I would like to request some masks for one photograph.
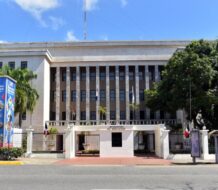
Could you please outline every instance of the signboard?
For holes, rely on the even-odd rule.
[[[15,94],[16,82],[12,79],[6,76],[2,77],[0,77],[0,147],[6,146],[7,147],[11,147],[12,145],[12,140],[14,124],[14,118],[15,98]]]
[[[200,134],[199,130],[192,130],[191,133],[191,156],[194,157],[200,157],[201,153],[200,140]]]

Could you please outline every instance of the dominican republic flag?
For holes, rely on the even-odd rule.
[[[132,104],[136,103],[135,102],[134,89],[132,85]]]
[[[96,102],[98,100],[99,92],[97,87],[96,92]]]
[[[183,134],[185,138],[189,138],[190,132],[189,127],[187,126]]]

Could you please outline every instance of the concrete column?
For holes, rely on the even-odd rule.
[[[55,120],[58,121],[60,120],[60,67],[57,67],[56,70],[56,92],[55,90],[56,96],[56,116]]]
[[[129,103],[130,105],[129,100],[129,67],[127,64],[125,67],[125,81],[126,95],[126,121],[129,121],[130,119],[130,108]]]
[[[71,83],[70,76],[70,67],[67,67],[66,70],[66,121],[69,121],[70,119],[70,92],[71,94],[70,85],[70,81]]]
[[[27,135],[27,144],[26,157],[31,157],[32,151],[33,137],[33,133],[34,129],[29,128],[31,129],[26,129]]]
[[[73,127],[68,127],[65,131],[64,137],[65,145],[65,158],[67,159],[74,158],[75,156],[75,148],[76,150],[75,141],[75,136],[76,138],[75,132]]]
[[[140,104],[139,93],[139,67],[137,64],[135,67],[135,93],[136,101],[136,105],[139,105]],[[140,118],[139,111],[137,108],[136,113],[136,118],[134,119],[139,120]]]
[[[201,135],[201,139],[202,143],[201,141],[202,151],[202,156],[201,154],[202,159],[207,159],[209,157],[208,142],[208,130],[206,130],[206,126],[205,128],[202,128],[204,129],[200,131]]]
[[[153,140],[154,142],[153,135],[154,134],[149,134],[148,138],[149,136],[148,142],[149,140],[149,149],[152,153],[154,150],[154,145]]]
[[[166,130],[165,126],[163,125],[158,125],[155,130],[155,151],[156,155],[165,159],[167,159],[169,155],[169,130]]]
[[[99,109],[100,103],[100,88],[99,73],[99,66],[96,66],[96,98],[97,96],[96,105],[96,117],[97,123],[99,123],[100,117]]]
[[[119,96],[120,92],[119,83],[119,66],[116,65],[115,68],[115,73],[116,87],[116,121],[119,122],[120,120],[120,101]]]
[[[110,118],[110,85],[109,70],[109,66],[106,66],[106,117],[107,123],[109,122]]]
[[[162,134],[162,157],[163,159],[167,159],[169,156],[169,130],[163,129]]]
[[[149,80],[149,72],[148,65],[146,65],[145,68],[145,89],[148,90],[150,89]],[[150,109],[146,107],[146,119],[150,119]]]
[[[159,82],[160,80],[159,70],[158,65],[155,65],[155,82]],[[155,117],[156,119],[160,119],[160,111],[156,111],[155,113]]]
[[[89,123],[90,119],[90,69],[88,65],[86,68],[86,119]]]
[[[76,121],[78,125],[80,121],[80,68],[78,65],[76,68]]]

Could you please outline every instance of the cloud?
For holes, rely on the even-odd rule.
[[[51,26],[53,30],[57,30],[62,26],[66,23],[65,22],[62,18],[54,17],[55,16],[50,16],[49,19],[51,22]]]
[[[109,40],[107,35],[103,35],[99,37],[101,38],[100,39],[104,41],[108,41]]]
[[[86,3],[84,9],[87,11],[91,11],[95,9],[97,5],[98,1],[99,0],[86,0]]]
[[[1,40],[0,39],[0,43],[9,43],[7,41]]]
[[[77,39],[73,31],[68,31],[66,37],[66,41],[69,41],[67,42],[72,41],[78,41],[78,37]]]
[[[59,5],[59,4],[58,0],[13,0],[14,2],[24,10],[28,12],[34,16],[40,23],[42,26],[46,27],[47,25],[45,21],[43,20],[42,16],[43,12],[47,11],[51,9],[57,8]]]
[[[121,0],[121,6],[124,7],[128,4],[127,0]]]

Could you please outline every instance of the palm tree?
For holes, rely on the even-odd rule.
[[[100,120],[104,120],[103,119],[106,114],[106,107],[104,106],[99,106]]]
[[[16,87],[15,98],[15,114],[19,114],[19,125],[21,128],[22,122],[22,115],[27,111],[33,112],[34,108],[39,97],[38,93],[37,93],[36,89],[32,88],[30,82],[38,76],[31,71],[27,69],[19,69],[21,68],[15,69],[11,69],[10,67],[6,66],[5,66],[0,69],[0,75],[7,75],[11,77],[15,80],[17,81]]]

